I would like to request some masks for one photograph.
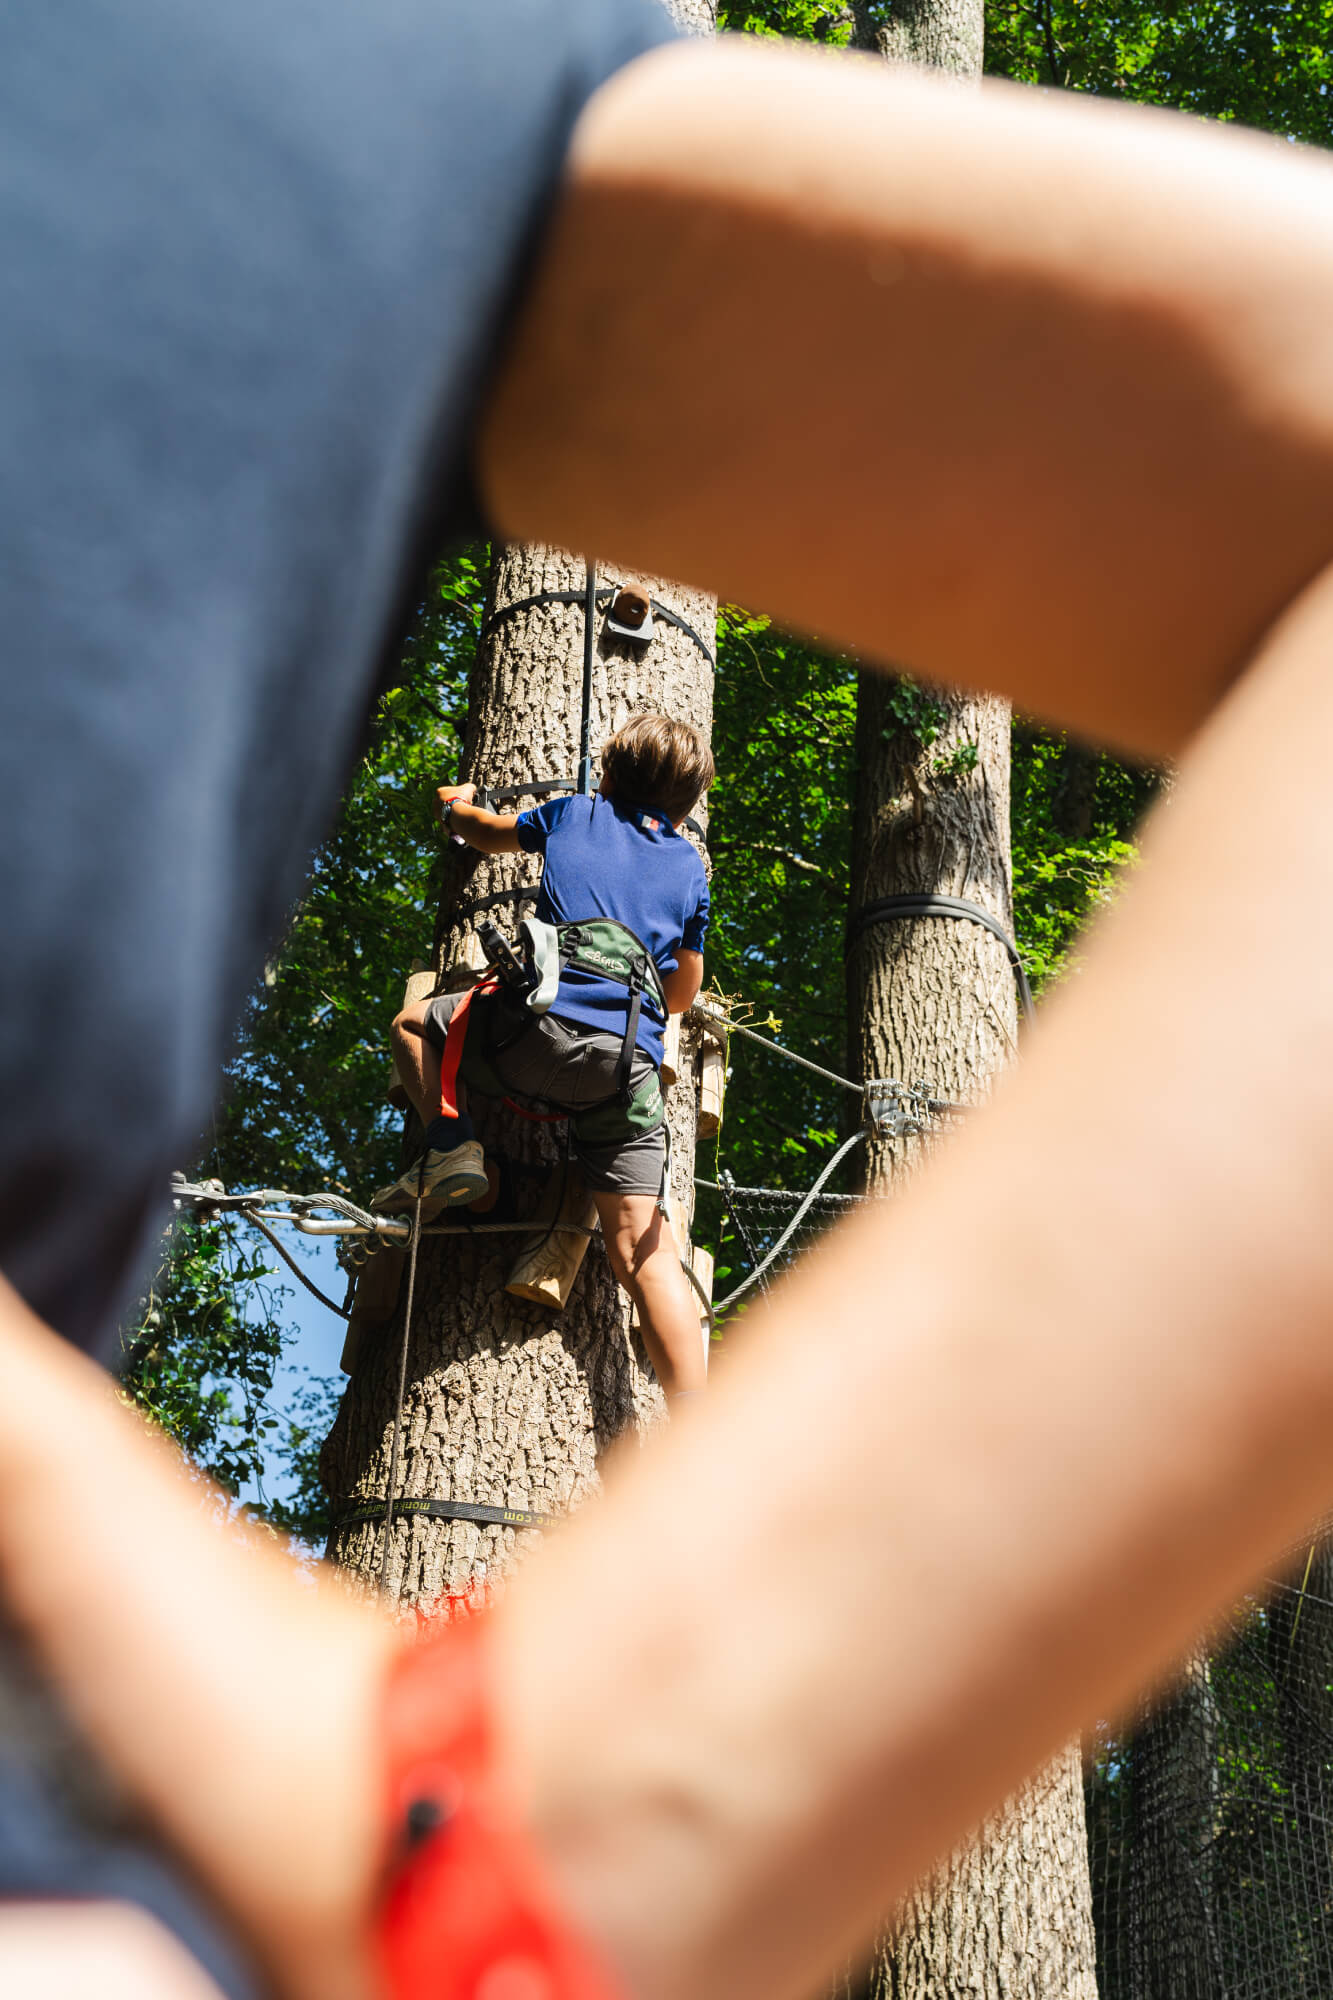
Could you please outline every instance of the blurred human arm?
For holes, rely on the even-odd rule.
[[[688,579],[836,642],[940,680],[995,689],[1086,736],[1173,756],[1293,596],[1333,559],[1333,164],[1321,154],[1167,114],[999,85],[976,92],[879,62],[726,40],[673,46],[634,62],[591,100],[575,133],[563,198],[481,432],[480,477],[492,520],[510,538],[553,541]],[[650,277],[631,283],[607,243],[643,245]],[[625,450],[625,410],[661,450]]]
[[[188,1474],[175,1451],[123,1405],[106,1375],[46,1329],[0,1278],[0,1599],[51,1674],[73,1715],[218,1901],[236,1919],[285,1992],[303,2000],[362,2000],[371,1990],[366,1924],[381,1852],[377,1713],[383,1668],[396,1642],[388,1622],[332,1585],[312,1585],[264,1534],[228,1518],[227,1501],[205,1480]]]
[[[1083,1723],[1115,1712],[1185,1651],[1207,1619],[1328,1506],[1333,1405],[1333,942],[1307,915],[1333,892],[1333,838],[1321,787],[1291,784],[1291,717],[1314,742],[1333,731],[1333,572],[1291,612],[1186,761],[1133,880],[1088,950],[1082,975],[1046,1007],[1022,1067],[907,1190],[829,1238],[745,1324],[706,1398],[652,1453],[627,1453],[606,1493],[514,1581],[496,1623],[496,1713],[508,1761],[569,1906],[608,1953],[638,2000],[805,2000],[912,1882]],[[1247,1114],[1227,1084],[1243,1059]]]

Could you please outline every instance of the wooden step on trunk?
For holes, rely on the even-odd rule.
[[[594,1229],[598,1216],[593,1198],[577,1169],[571,1165],[563,1176],[559,1169],[553,1170],[534,1217],[534,1225],[563,1224],[576,1226],[553,1229],[547,1237],[536,1236],[518,1256],[505,1285],[506,1293],[558,1312],[565,1309],[591,1239],[579,1231]]]
[[[340,1362],[341,1369],[350,1376],[354,1373],[369,1339],[380,1333],[395,1311],[407,1262],[407,1250],[387,1246],[372,1253],[359,1271]]]

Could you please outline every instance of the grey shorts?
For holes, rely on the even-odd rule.
[[[522,1026],[522,1016],[489,994],[473,1002],[460,1076],[469,1089],[488,1096],[511,1094],[518,1100],[539,1100],[539,1108],[564,1110],[569,1113],[571,1153],[589,1187],[597,1191],[658,1196],[662,1188],[665,1159],[665,1115],[657,1069],[642,1049],[636,1049],[631,1066],[629,1106],[615,1098],[615,1075],[622,1038],[547,1013]],[[436,997],[425,1016],[424,1029],[434,1045],[442,1048],[450,1019],[463,996],[456,993]],[[522,1030],[507,1048],[503,1045],[519,1026]]]

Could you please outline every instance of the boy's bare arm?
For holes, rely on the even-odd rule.
[[[663,977],[663,987],[670,1015],[684,1013],[694,1002],[702,986],[704,961],[702,953],[680,948],[676,954],[677,963],[673,971]]]
[[[476,786],[469,784],[439,787],[436,794],[442,810],[448,805],[447,827],[479,852],[489,856],[521,852],[517,832],[517,814],[497,814],[473,804]]]
[[[491,515],[508,535],[588,549],[699,584],[938,679],[1003,688],[1030,710],[1150,753],[1175,753],[1286,603],[1333,558],[1333,165],[1321,155],[1162,114],[994,85],[978,93],[855,58],[759,47],[733,40],[677,45],[639,60],[593,98],[576,132],[563,204],[481,436],[480,471]],[[607,243],[645,245],[652,282],[629,283]],[[625,410],[664,450],[626,451]]]

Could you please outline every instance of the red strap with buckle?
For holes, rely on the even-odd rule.
[[[586,1942],[563,1919],[536,1854],[495,1778],[485,1649],[490,1620],[484,1615],[466,1615],[404,1650],[391,1668],[385,1710],[390,1879],[378,1914],[376,1938],[387,2000],[621,2000],[614,1983]]]
[[[468,1026],[468,1017],[472,1003],[478,994],[494,992],[499,984],[494,977],[481,982],[467,991],[449,1018],[441,1060],[440,1083],[440,1115],[446,1118],[456,1118],[459,1114],[457,1100],[457,1082]]]

